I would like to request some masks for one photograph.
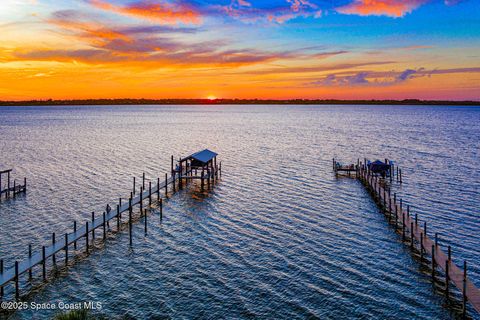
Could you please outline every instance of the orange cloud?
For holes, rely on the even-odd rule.
[[[164,24],[174,24],[178,23],[193,24],[199,24],[201,21],[201,15],[195,8],[185,3],[159,3],[148,0],[143,0],[124,6],[115,5],[102,0],[90,0],[89,2],[94,6],[103,10],[115,12],[124,15],[132,16],[149,20]]]
[[[417,8],[429,0],[356,0],[349,5],[342,7],[338,8],[337,11],[347,14],[355,14],[364,16],[371,15],[384,15],[394,17],[401,17]]]

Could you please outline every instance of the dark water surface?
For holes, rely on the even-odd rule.
[[[452,245],[455,262],[469,260],[470,276],[480,287],[480,138],[480,107],[359,106],[126,106],[78,107],[0,107],[0,169],[14,167],[16,177],[28,176],[29,188],[27,195],[0,203],[0,256],[10,268],[16,259],[26,258],[29,242],[37,250],[50,241],[51,233],[62,234],[72,229],[74,219],[82,224],[89,219],[91,211],[102,212],[107,203],[129,194],[132,176],[146,172],[147,178],[163,177],[170,167],[170,154],[180,156],[207,147],[220,153],[224,178],[208,196],[203,196],[195,186],[176,194],[165,203],[162,224],[156,214],[150,217],[147,237],[140,220],[135,226],[133,248],[128,247],[128,230],[109,237],[108,242],[26,297],[29,302],[62,302],[97,301],[103,303],[101,313],[112,318],[236,319],[240,318],[289,319],[321,318],[450,319],[455,317],[454,308],[444,306],[445,300],[433,288],[427,271],[422,270],[387,222],[360,183],[351,179],[333,177],[331,166],[332,156],[351,163],[359,157],[395,159],[403,169],[404,184],[396,191],[429,226],[429,232],[439,232],[442,245]],[[35,312],[28,310],[11,315],[16,319],[44,319],[56,311]],[[21,285],[23,291],[29,290],[28,276],[23,275]],[[35,269],[35,283],[41,283],[41,266]],[[6,293],[11,296],[13,291],[10,285]]]

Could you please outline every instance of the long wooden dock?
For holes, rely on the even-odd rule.
[[[144,173],[139,193],[136,195],[136,186],[134,177],[133,188],[127,202],[122,202],[121,197],[115,209],[107,205],[108,210],[99,217],[95,219],[92,212],[92,220],[85,222],[85,224],[80,226],[74,220],[73,227],[73,232],[68,232],[64,234],[62,238],[57,241],[56,234],[52,234],[52,243],[46,246],[42,246],[42,251],[33,254],[29,245],[29,257],[22,261],[15,261],[14,266],[4,270],[4,259],[0,260],[0,301],[3,297],[4,293],[4,286],[11,282],[15,283],[15,299],[20,299],[19,280],[21,275],[28,272],[31,279],[33,268],[38,265],[42,265],[42,272],[43,280],[46,280],[47,274],[46,266],[47,259],[51,258],[56,266],[56,253],[65,252],[65,264],[68,265],[69,253],[69,247],[74,246],[74,250],[77,250],[77,243],[85,237],[86,252],[89,253],[89,238],[94,239],[95,230],[99,229],[103,229],[103,240],[105,240],[109,227],[111,221],[116,219],[117,231],[121,231],[122,219],[122,213],[128,212],[128,219],[130,244],[132,244],[132,215],[134,206],[139,205],[140,209],[140,214],[144,213],[145,217],[145,231],[147,227],[147,214],[143,207],[143,202],[148,199],[148,205],[152,206],[155,195],[159,206],[160,218],[162,219],[163,209],[161,193],[168,197],[168,186],[172,185],[171,192],[177,191],[176,184],[178,184],[178,190],[183,189],[183,184],[194,177],[194,173],[198,169],[194,169],[188,162],[186,166],[180,165],[179,170],[174,170],[173,165],[174,160],[172,155],[170,178],[166,172],[164,179],[157,178],[156,185],[149,181],[147,189],[145,175]],[[208,188],[221,178],[221,164],[217,166],[215,156],[215,162],[208,163],[208,167],[203,168],[200,178],[202,181],[201,188],[204,189],[204,181],[207,181]]]
[[[445,293],[448,298],[450,291],[449,283],[453,283],[458,290],[462,293],[462,300],[463,314],[465,317],[466,311],[466,305],[468,301],[476,311],[480,313],[480,291],[469,278],[467,274],[467,262],[465,261],[463,265],[463,270],[454,263],[451,256],[451,247],[447,246],[447,253],[445,253],[438,242],[438,235],[434,233],[434,238],[432,241],[427,232],[427,224],[425,221],[423,228],[418,222],[418,215],[412,216],[408,205],[405,211],[401,198],[398,202],[395,193],[392,200],[390,189],[386,187],[386,180],[378,176],[371,173],[366,165],[360,162],[357,171],[357,176],[367,188],[388,217],[394,223],[395,227],[402,235],[403,240],[410,243],[411,248],[419,251],[423,261],[428,255],[430,258],[430,264],[432,275],[432,281],[438,277],[437,270],[442,270],[445,277]]]

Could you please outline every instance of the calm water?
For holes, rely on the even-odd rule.
[[[397,191],[429,225],[429,229],[439,232],[442,245],[452,244],[455,261],[469,260],[471,278],[480,286],[480,154],[480,108],[455,107],[375,106],[107,106],[98,107],[0,107],[0,168],[15,167],[15,177],[30,179],[28,194],[0,204],[0,253],[9,268],[16,259],[25,259],[29,242],[37,249],[49,242],[51,231],[61,234],[72,229],[73,219],[83,223],[89,219],[91,211],[101,212],[107,203],[128,195],[133,175],[155,179],[170,170],[170,154],[181,156],[207,147],[220,153],[223,169],[223,181],[206,197],[195,186],[176,194],[165,203],[163,223],[156,214],[150,217],[148,236],[144,234],[142,221],[135,224],[133,248],[129,248],[127,231],[110,236],[105,246],[99,246],[89,257],[83,257],[56,278],[27,296],[28,302],[61,302],[102,301],[101,314],[114,318],[236,319],[241,318],[285,319],[296,318],[355,318],[450,319],[455,317],[454,307],[445,307],[445,300],[434,290],[427,271],[422,269],[390,227],[360,183],[351,179],[334,178],[331,168],[332,156],[351,163],[359,157],[396,159],[403,169],[404,183]],[[42,319],[56,313],[24,311],[12,315],[16,319]],[[21,285],[24,291],[31,287],[24,275]],[[36,267],[36,284],[40,283],[41,267]]]

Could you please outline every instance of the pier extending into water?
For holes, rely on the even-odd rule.
[[[69,260],[83,242],[87,255],[91,249],[91,244],[95,239],[95,230],[101,228],[104,242],[110,229],[110,222],[116,223],[116,232],[121,231],[123,223],[122,218],[122,213],[128,212],[129,245],[133,244],[132,234],[133,208],[138,205],[140,210],[140,215],[144,215],[145,231],[147,233],[147,210],[144,206],[144,202],[148,199],[148,207],[152,208],[155,200],[158,204],[160,220],[163,218],[163,194],[167,199],[169,192],[168,185],[171,185],[170,192],[176,192],[177,188],[181,190],[188,181],[197,178],[201,180],[201,190],[203,191],[206,183],[209,190],[222,176],[221,162],[217,165],[216,154],[208,150],[204,150],[179,160],[176,168],[174,168],[174,156],[171,157],[171,170],[170,177],[167,172],[162,179],[158,177],[155,184],[150,180],[147,187],[145,173],[143,173],[139,192],[137,195],[136,179],[133,177],[133,188],[127,201],[123,202],[121,197],[115,208],[111,208],[108,204],[106,211],[98,218],[92,211],[92,219],[79,226],[74,220],[72,231],[64,233],[60,238],[53,232],[51,245],[43,245],[41,251],[36,253],[32,252],[32,245],[28,249],[28,258],[22,261],[15,261],[13,267],[5,268],[4,259],[0,259],[0,300],[4,299],[4,287],[12,281],[15,287],[15,299],[20,300],[20,276],[25,273],[29,274],[28,280],[32,280],[32,272],[34,267],[41,265],[42,269],[42,277],[45,282],[47,278],[47,260],[51,258],[54,266],[57,266],[56,254],[64,251],[64,264],[68,265]],[[72,244],[74,253],[70,253]],[[197,153],[203,157],[196,158]],[[198,171],[202,174],[197,176]],[[85,241],[80,242],[83,238]]]
[[[13,184],[13,186],[11,182],[11,173],[14,169],[10,169],[6,170],[0,171],[0,202],[4,193],[6,199],[11,197],[15,198],[17,194],[22,193],[26,193],[27,187],[27,180],[25,177],[23,180],[23,184],[19,183],[14,179]],[[4,187],[5,182],[6,180],[6,186]]]
[[[372,172],[366,162],[361,162],[357,159],[357,165],[341,165],[333,159],[333,166],[335,173],[340,172],[354,173],[356,178],[358,178],[367,189],[388,218],[388,221],[394,225],[395,231],[401,233],[402,240],[410,245],[411,249],[419,252],[421,263],[425,262],[429,263],[432,281],[438,281],[440,276],[439,270],[443,273],[445,288],[445,295],[448,299],[451,294],[450,284],[452,284],[459,290],[462,295],[462,313],[465,318],[468,302],[480,314],[480,291],[469,278],[467,272],[467,261],[463,261],[463,269],[457,266],[452,259],[452,250],[450,245],[446,249],[446,254],[439,243],[438,233],[434,233],[433,240],[427,233],[427,223],[425,220],[422,227],[418,221],[418,214],[412,215],[410,211],[410,206],[408,205],[404,208],[402,199],[398,199],[395,192],[392,198],[391,189],[387,185],[388,180],[392,181],[395,171],[392,164],[383,176]],[[402,183],[401,169],[397,168],[397,181]],[[430,261],[426,258],[430,256]],[[386,166],[389,162],[385,161]],[[345,170],[337,170],[340,168]]]

